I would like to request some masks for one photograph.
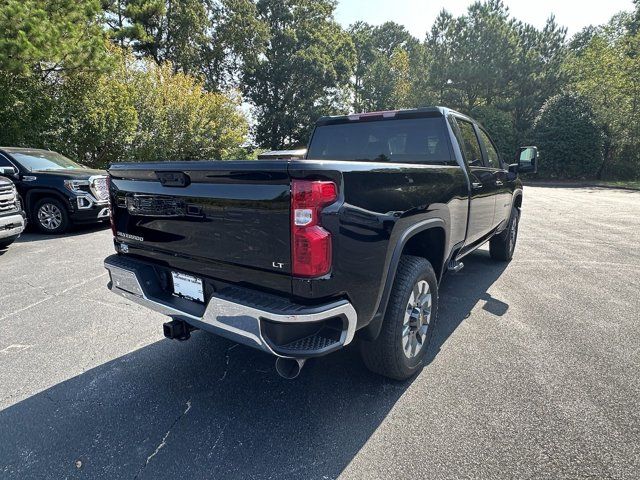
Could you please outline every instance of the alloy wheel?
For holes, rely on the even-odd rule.
[[[414,358],[423,349],[427,342],[427,334],[430,326],[431,318],[432,296],[428,282],[425,280],[420,280],[415,284],[410,296],[405,312],[401,339],[404,353],[407,358]]]
[[[41,225],[48,230],[55,230],[61,226],[62,222],[62,213],[59,208],[55,205],[50,203],[46,203],[41,205],[39,209],[37,214],[38,220]]]
[[[512,252],[514,250],[517,237],[518,221],[517,216],[511,221],[511,226],[509,230],[509,251]]]

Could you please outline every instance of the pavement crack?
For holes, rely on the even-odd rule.
[[[151,460],[160,452],[160,450],[166,446],[167,440],[170,435],[172,430],[179,421],[190,411],[191,407],[191,400],[186,401],[186,406],[185,410],[176,417],[163,437],[161,441],[155,449],[153,453],[147,457],[145,463],[138,471],[134,477],[134,480],[138,479],[141,476]]]
[[[220,430],[218,435],[213,445],[211,450],[207,456],[210,459],[216,449],[218,444],[224,435],[225,432],[230,422],[228,420]]]
[[[98,279],[107,275],[107,272],[104,272],[96,276],[86,279],[63,290],[57,293],[48,296],[40,300],[0,317],[0,321],[3,321],[12,316],[32,308],[50,300],[57,298],[67,293],[88,283]]]
[[[225,353],[225,366],[223,374],[220,378],[219,381],[221,381],[225,379],[227,375],[229,364],[230,357],[229,352],[234,348],[238,346],[238,344],[234,344],[227,349]]]

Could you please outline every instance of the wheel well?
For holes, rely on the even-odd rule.
[[[438,279],[441,277],[444,260],[445,236],[445,232],[443,228],[439,227],[434,227],[420,232],[410,238],[403,248],[402,254],[417,256],[426,258],[431,264],[435,272]]]
[[[522,195],[517,195],[514,201],[514,207],[519,208],[521,208],[522,204]]]
[[[61,202],[64,207],[68,209],[67,203],[63,196],[54,191],[34,191],[32,192],[27,192],[27,195],[25,199],[26,202],[24,207],[25,211],[31,220],[32,210],[36,203],[40,200],[48,197],[53,198]]]

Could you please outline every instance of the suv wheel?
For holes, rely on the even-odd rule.
[[[364,363],[371,371],[393,379],[404,380],[419,372],[423,366],[425,356],[432,338],[436,322],[438,307],[438,287],[435,273],[429,261],[421,257],[403,256],[400,262],[380,333],[374,342],[361,342],[361,352]]]
[[[66,231],[69,225],[69,220],[67,210],[59,200],[52,198],[45,198],[38,201],[33,208],[32,217],[38,228],[42,233],[57,234],[62,233]]]
[[[518,231],[520,212],[518,208],[514,207],[513,206],[509,223],[506,229],[499,234],[490,239],[490,255],[494,260],[505,261],[510,261],[514,254]]]

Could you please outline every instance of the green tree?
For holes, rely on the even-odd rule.
[[[228,151],[234,149],[245,141],[248,126],[246,120],[239,110],[241,99],[237,95],[232,97],[218,93],[205,91],[203,83],[186,74],[173,72],[171,64],[167,63],[159,66],[149,62],[143,68],[134,70],[131,74],[131,86],[133,90],[134,104],[138,117],[138,126],[130,153],[131,158],[140,161],[213,159],[225,157]]]
[[[104,67],[107,56],[104,33],[101,27],[101,9],[99,0],[4,0],[0,5],[0,69],[5,73],[24,76],[34,74],[43,78],[67,70],[90,70]]]
[[[418,72],[424,47],[404,27],[393,22],[387,22],[377,27],[373,27],[363,22],[358,22],[350,27],[349,31],[356,50],[356,63],[354,79],[354,99],[353,106],[356,111],[368,110],[366,111],[412,107],[416,97],[414,87],[416,81],[424,75],[424,70]]]
[[[57,89],[56,98],[56,106],[50,128],[41,136],[47,143],[48,148],[63,152],[87,165],[95,167],[104,167],[111,163],[125,160],[129,158],[131,147],[138,125],[138,113],[135,108],[133,92],[130,86],[130,68],[126,61],[126,55],[118,49],[112,49],[113,63],[113,70],[106,74],[90,72],[71,75],[67,76]]]
[[[633,33],[633,15],[626,13],[614,16],[608,24],[593,31],[589,40],[571,51],[571,55],[565,65],[566,70],[571,80],[572,88],[589,100],[606,134],[604,161],[600,170],[600,176],[619,178],[640,178],[640,33]]]
[[[541,158],[539,173],[541,177],[579,179],[597,178],[603,159],[603,133],[587,100],[578,94],[572,93],[563,93],[550,98],[544,105],[535,121],[533,137],[539,149]]]
[[[490,0],[484,3],[476,2],[470,6],[466,15],[455,18],[445,11],[441,12],[427,37],[426,45],[431,54],[430,73],[431,90],[438,93],[442,103],[470,112],[479,104],[492,104],[500,101],[507,89],[509,83],[510,67],[513,62],[516,46],[516,34],[509,18],[508,10],[501,0]]]
[[[42,146],[42,132],[48,131],[52,122],[53,114],[56,107],[55,94],[55,85],[43,82],[41,78],[31,75],[17,76],[0,70],[0,118],[2,118],[2,128],[0,128],[0,145],[17,146]]]
[[[0,74],[0,88],[4,93],[0,98],[0,115],[6,119],[0,132],[0,144],[46,148],[58,151],[89,166],[104,167],[111,163],[121,161],[150,161],[230,158],[233,154],[250,155],[239,148],[247,142],[248,122],[239,109],[241,99],[237,93],[225,94],[206,91],[202,82],[189,75],[175,72],[170,62],[159,66],[149,59],[138,60],[118,47],[111,47],[111,72],[67,72],[54,83],[45,82],[35,77],[26,77],[26,82],[16,83],[7,81],[7,74]]]
[[[257,4],[259,18],[269,26],[270,37],[264,55],[255,58],[247,64],[244,73],[244,90],[247,97],[254,105],[256,118],[255,139],[258,145],[270,148],[278,148],[288,145],[306,143],[314,122],[320,116],[346,110],[347,99],[346,95],[355,61],[354,47],[350,38],[332,18],[336,3],[332,0],[260,0]]]
[[[365,22],[359,21],[350,26],[348,31],[354,46],[355,56],[355,62],[353,80],[354,97],[353,104],[354,111],[359,112],[365,110],[364,103],[365,103],[364,92],[364,79],[370,69],[370,65],[375,61],[376,53],[373,42],[373,27]]]
[[[483,105],[475,108],[470,114],[485,127],[498,148],[499,152],[507,163],[511,163],[520,144],[512,115],[508,112],[501,110],[494,105]]]
[[[566,29],[558,26],[552,15],[542,30],[537,29],[530,25],[518,22],[514,23],[516,38],[515,53],[508,70],[509,78],[509,84],[505,87],[502,108],[511,112],[516,130],[518,143],[524,143],[528,137],[535,118],[546,99],[559,93],[567,81],[566,73],[563,67],[566,57]]]
[[[175,71],[204,76],[207,87],[212,90],[219,90],[237,84],[239,70],[245,58],[260,55],[266,38],[266,26],[256,18],[256,9],[253,0],[109,0],[105,4],[107,23],[115,42],[122,46],[129,45],[139,56],[152,58],[156,63],[171,62]]]

